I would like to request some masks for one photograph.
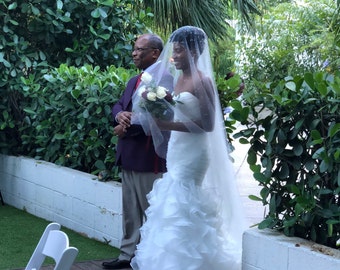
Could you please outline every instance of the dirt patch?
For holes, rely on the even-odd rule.
[[[340,250],[335,249],[322,245],[311,242],[305,241],[307,242],[302,242],[298,243],[294,246],[297,246],[295,247],[304,246],[312,250],[313,251],[317,252],[340,259]]]

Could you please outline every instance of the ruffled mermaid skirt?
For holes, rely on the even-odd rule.
[[[157,180],[152,191],[148,196],[150,206],[147,210],[147,220],[141,229],[141,240],[131,264],[134,270],[235,270],[241,269],[238,254],[228,248],[223,241],[219,231],[220,225],[218,215],[212,209],[209,199],[204,197],[200,187],[191,181],[177,181],[171,177],[167,172],[162,179]]]

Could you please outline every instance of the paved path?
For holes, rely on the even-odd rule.
[[[249,145],[244,145],[239,143],[238,140],[234,140],[233,145],[236,149],[230,154],[234,159],[234,166],[235,172],[237,179],[239,191],[241,195],[246,217],[251,226],[261,221],[262,221],[265,211],[265,209],[261,202],[251,200],[247,197],[250,195],[255,195],[259,196],[260,191],[261,187],[258,186],[258,182],[254,179],[251,171],[247,162],[247,152],[249,148]],[[239,127],[238,129],[243,128]]]

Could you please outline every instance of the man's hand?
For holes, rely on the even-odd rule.
[[[124,137],[124,136],[126,132],[126,127],[125,129],[122,125],[118,124],[120,125],[115,126],[113,130],[113,134],[119,137],[120,138]]]
[[[116,119],[120,126],[121,125],[124,129],[126,133],[126,129],[131,126],[131,120],[132,112],[124,111],[123,111],[118,114],[117,113]]]

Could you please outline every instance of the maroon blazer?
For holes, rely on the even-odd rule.
[[[165,159],[159,157],[155,152],[152,139],[150,136],[146,136],[141,126],[133,124],[129,127],[126,134],[123,138],[119,138],[118,141],[116,156],[116,165],[122,166],[122,169],[140,172],[166,172],[166,163]],[[115,119],[116,115],[121,111],[132,111],[132,97],[138,79],[138,75],[130,79],[122,96],[112,109],[112,113],[114,126],[118,125]]]

